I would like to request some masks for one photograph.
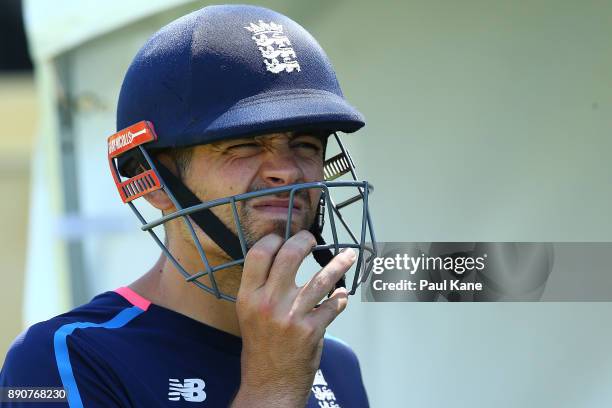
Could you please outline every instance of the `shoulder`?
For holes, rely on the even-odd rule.
[[[338,373],[347,376],[353,376],[361,381],[361,367],[357,355],[349,345],[344,341],[336,337],[326,334],[324,338],[324,345],[321,360],[321,368],[324,368],[329,373],[338,371]]]
[[[91,302],[63,314],[33,325],[20,334],[14,341],[7,352],[0,376],[0,386],[18,385],[43,386],[59,385],[61,381],[58,368],[59,361],[62,356],[62,348],[67,348],[67,336],[82,324],[100,324],[110,319],[127,307],[120,297],[108,292],[95,297]],[[77,336],[70,341],[79,341]]]
[[[20,334],[13,342],[6,356],[0,377],[0,386],[27,386],[43,385],[46,381],[48,386],[58,385],[59,377],[54,358],[52,335],[48,334],[53,331],[53,324],[49,322],[43,322],[32,326]]]
[[[363,381],[359,361],[353,349],[345,342],[333,336],[326,334],[320,368],[316,374],[312,389],[313,397],[320,405],[321,401],[329,406],[348,406],[358,408],[365,408],[369,406],[367,394]]]
[[[351,347],[344,341],[334,336],[325,333],[324,340],[324,345],[323,354],[325,358],[332,358],[335,362],[340,363],[340,362],[345,363],[353,364],[358,366],[358,360],[357,356]]]

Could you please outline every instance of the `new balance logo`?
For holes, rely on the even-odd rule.
[[[201,379],[193,378],[185,379],[183,383],[178,379],[171,378],[169,381],[169,386],[168,399],[171,401],[179,401],[181,398],[189,402],[203,402],[206,398],[206,394],[204,390],[205,382]]]

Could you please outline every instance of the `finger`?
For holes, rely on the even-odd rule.
[[[267,285],[270,285],[270,291],[285,290],[289,287],[295,287],[295,281],[297,272],[305,257],[311,252],[312,248],[316,245],[316,241],[313,235],[309,231],[301,230],[293,236],[288,239],[282,246],[275,257],[268,279]]]
[[[244,264],[240,287],[240,292],[250,292],[264,285],[268,278],[269,271],[279,250],[282,246],[283,240],[279,235],[273,234],[269,234],[257,241],[247,253]]]
[[[310,313],[309,318],[315,320],[315,324],[323,329],[330,325],[341,312],[344,311],[348,303],[348,292],[346,288],[337,288],[330,297],[320,304],[318,308],[315,309]]]
[[[336,283],[350,268],[353,264],[356,258],[356,254],[352,249],[348,248],[337,255],[323,268],[316,274],[301,288],[294,305],[297,312],[306,313],[310,312],[318,303],[323,298],[333,289]]]

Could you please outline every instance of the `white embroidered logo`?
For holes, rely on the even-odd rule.
[[[315,376],[312,388],[312,392],[318,402],[319,408],[340,408],[340,404],[337,404],[336,398],[332,390],[329,388],[321,370],[318,369]]]
[[[266,23],[259,19],[258,24],[250,22],[250,26],[244,28],[253,33],[252,37],[262,55],[267,70],[274,73],[300,71],[300,66],[295,52],[291,46],[291,43],[283,31],[283,26],[274,22]]]
[[[179,401],[182,397],[185,401],[192,402],[203,402],[206,398],[206,394],[204,390],[205,383],[202,379],[192,378],[185,379],[182,384],[178,379],[171,378],[169,381],[169,386],[168,399],[171,401]]]

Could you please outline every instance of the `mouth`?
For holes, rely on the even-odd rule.
[[[269,200],[264,200],[253,203],[252,206],[255,210],[265,213],[272,214],[279,214],[287,216],[289,208],[289,199],[267,199]],[[301,214],[303,207],[303,205],[297,198],[293,200],[292,214]]]

